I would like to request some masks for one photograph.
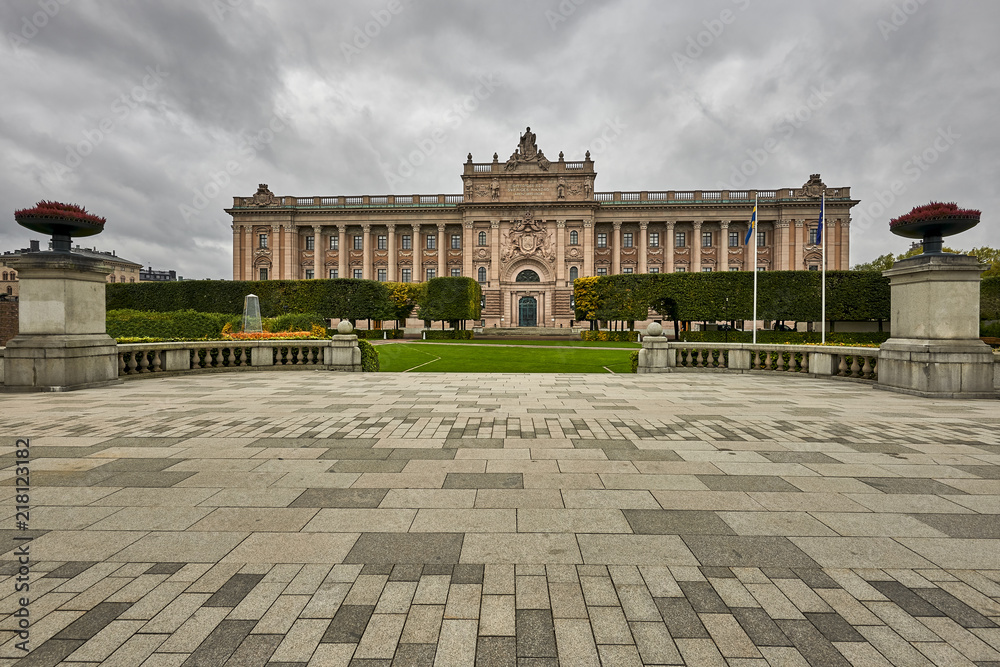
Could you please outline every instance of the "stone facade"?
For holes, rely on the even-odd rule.
[[[106,280],[110,283],[116,282],[123,283],[139,282],[142,265],[118,256],[114,251],[108,252],[85,248],[76,245],[71,251],[75,254],[99,260],[108,267],[109,271]],[[31,239],[29,248],[7,251],[0,255],[0,295],[19,296],[19,284],[16,267],[16,260],[20,255],[31,252],[37,252],[41,250],[39,241]]]
[[[847,187],[827,188],[815,173],[802,188],[752,191],[675,191],[595,192],[596,166],[588,151],[582,161],[566,161],[561,151],[555,161],[545,157],[529,127],[509,159],[476,164],[470,153],[462,171],[462,194],[293,197],[274,195],[265,183],[251,197],[236,197],[228,212],[233,218],[233,278],[237,280],[324,278],[344,277],[406,282],[451,275],[469,276],[481,282],[485,298],[483,316],[486,326],[563,326],[573,322],[572,281],[578,277],[632,273],[692,271],[749,270],[754,248],[744,242],[756,195],[758,202],[758,268],[762,270],[820,269],[822,248],[814,242],[822,192],[826,193],[825,228],[828,270],[849,268],[850,208],[857,204]]]

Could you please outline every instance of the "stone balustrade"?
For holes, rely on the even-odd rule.
[[[333,370],[341,369],[343,365],[334,358],[336,347],[328,340],[256,340],[252,341],[208,341],[186,342],[138,343],[118,344],[118,376],[122,377],[169,372],[233,370],[272,370],[278,368],[303,368]]]

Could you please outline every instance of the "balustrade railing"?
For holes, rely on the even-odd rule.
[[[835,346],[723,343],[702,343],[672,342],[668,345],[674,352],[673,368],[689,370],[722,369],[745,371],[768,371],[843,378],[874,382],[878,380],[878,348]]]
[[[122,377],[152,373],[245,368],[250,367],[301,366],[324,366],[324,349],[330,345],[328,340],[269,340],[265,341],[221,341],[118,344],[118,375]]]

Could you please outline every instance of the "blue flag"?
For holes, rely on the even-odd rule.
[[[757,215],[757,207],[755,203],[753,210],[751,219],[748,228],[744,243],[746,245],[750,243],[753,233],[756,227]]]
[[[816,235],[816,241],[817,245],[824,243],[822,239],[824,219],[825,200],[825,196],[821,202],[821,206],[819,218]]]

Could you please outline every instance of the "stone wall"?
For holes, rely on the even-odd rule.
[[[0,347],[5,346],[8,340],[16,336],[19,330],[19,302],[12,300],[4,300],[0,302]]]

